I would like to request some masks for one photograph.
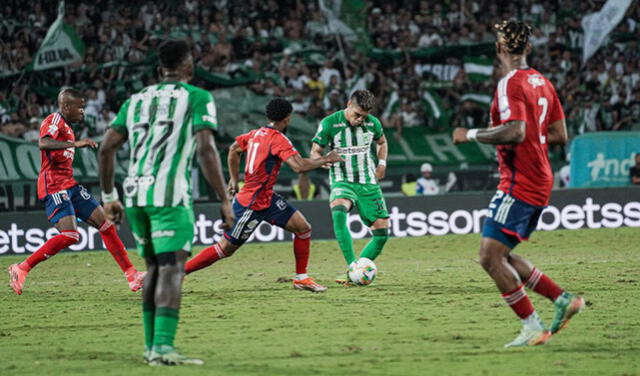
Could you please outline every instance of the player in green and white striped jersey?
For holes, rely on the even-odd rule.
[[[344,110],[338,111],[322,120],[313,141],[311,158],[319,158],[327,147],[338,152],[345,162],[335,163],[329,168],[331,188],[330,201],[334,231],[345,260],[348,266],[356,260],[351,236],[347,223],[347,214],[355,205],[364,224],[371,228],[373,236],[359,256],[373,260],[379,255],[388,238],[389,218],[384,198],[378,182],[385,174],[388,149],[386,140],[380,121],[374,116],[369,114],[374,104],[374,95],[367,90],[358,90],[353,93]],[[371,154],[371,145],[375,142],[377,151],[377,164]],[[336,281],[340,283],[348,283],[341,275]]]
[[[130,150],[128,174],[123,183],[124,198],[127,217],[141,254],[145,259],[148,271],[143,288],[143,320],[145,332],[145,347],[144,358],[150,365],[173,364],[202,364],[201,360],[188,358],[175,351],[173,343],[177,327],[185,262],[190,253],[194,229],[191,189],[191,170],[193,154],[197,150],[202,173],[221,199],[226,229],[232,225],[233,213],[226,192],[226,186],[212,132],[217,128],[214,100],[209,92],[187,84],[193,74],[193,62],[189,46],[185,41],[167,41],[159,47],[160,70],[163,82],[145,88],[130,97],[122,106],[117,117],[106,134],[100,149],[100,175],[106,212],[117,223],[122,217],[123,208],[114,189],[114,154],[128,139]]]

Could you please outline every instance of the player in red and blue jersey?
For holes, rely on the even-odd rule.
[[[491,108],[491,123],[488,129],[475,129],[455,128],[453,135],[454,144],[472,141],[497,145],[500,177],[498,189],[489,206],[489,213],[485,221],[480,250],[480,263],[495,282],[504,299],[522,320],[523,328],[519,336],[504,347],[544,344],[576,314],[584,308],[584,299],[564,291],[552,280],[537,269],[526,259],[511,252],[521,241],[526,240],[535,229],[544,208],[548,205],[553,183],[553,175],[548,156],[548,145],[563,145],[568,141],[563,109],[553,86],[542,74],[527,66],[526,56],[532,48],[528,40],[531,33],[531,27],[521,22],[505,21],[495,26],[497,37],[496,48],[498,57],[506,74],[499,82]],[[524,290],[525,286],[551,300],[556,308],[554,319],[549,329],[545,328]]]
[[[266,108],[266,114],[269,124],[245,134],[238,136],[229,151],[228,164],[231,177],[229,184],[229,192],[235,196],[233,203],[236,221],[233,227],[225,232],[223,238],[216,244],[203,250],[186,264],[186,273],[190,273],[208,266],[221,259],[232,255],[253,233],[262,221],[278,226],[294,234],[294,254],[296,261],[296,277],[293,282],[293,288],[315,292],[325,291],[326,287],[319,285],[307,273],[310,245],[311,226],[300,211],[286,201],[273,190],[281,166],[284,161],[297,173],[313,170],[324,165],[342,161],[341,157],[335,151],[316,159],[302,158],[285,134],[291,118],[292,106],[287,100],[277,98],[269,102]],[[245,185],[238,191],[240,159],[246,152],[245,171]]]
[[[109,251],[125,274],[131,290],[136,291],[141,288],[145,273],[137,271],[130,262],[124,246],[111,222],[107,221],[102,207],[83,186],[78,184],[73,177],[73,161],[75,149],[85,147],[96,148],[97,144],[90,139],[75,140],[75,136],[70,124],[83,121],[85,100],[79,91],[68,88],[61,90],[58,96],[59,111],[48,116],[41,125],[40,132],[39,147],[41,151],[41,168],[37,184],[38,198],[44,202],[48,219],[61,233],[51,238],[23,262],[9,266],[10,283],[16,294],[21,295],[28,272],[38,264],[56,254],[61,250],[78,242],[79,234],[77,230],[76,217],[97,228]]]

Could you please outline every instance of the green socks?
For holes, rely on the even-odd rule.
[[[373,235],[372,239],[370,240],[362,251],[360,257],[368,258],[373,261],[381,252],[388,238],[388,229],[377,229],[372,231]]]
[[[351,234],[347,226],[347,207],[339,205],[331,208],[332,213],[333,225],[336,238],[348,266],[355,261],[355,256]]]
[[[145,337],[145,349],[150,350],[153,345],[154,332],[155,310],[155,305],[152,303],[143,302],[142,308],[143,312],[143,322]]]
[[[179,310],[166,307],[156,307],[155,312],[155,318],[153,336],[153,346],[156,348],[168,346],[172,348],[177,328],[178,322]]]

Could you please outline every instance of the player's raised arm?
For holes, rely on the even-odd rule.
[[[293,155],[286,160],[286,163],[291,167],[294,172],[299,173],[310,171],[321,167],[326,164],[330,164],[343,161],[342,157],[334,150],[333,150],[325,156],[321,156],[318,158],[303,158],[297,153]]]
[[[458,144],[473,141],[489,144],[519,144],[524,141],[526,132],[526,123],[521,120],[514,120],[492,128],[478,128],[470,129],[459,127],[455,128],[452,135],[454,144]]]
[[[225,223],[222,227],[226,228],[231,227],[234,217],[230,202],[227,196],[227,189],[224,178],[219,154],[215,144],[212,131],[208,129],[202,129],[196,133],[197,154],[202,172],[208,182],[221,199],[221,209],[224,217]]]

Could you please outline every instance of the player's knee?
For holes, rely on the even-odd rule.
[[[499,257],[498,257],[493,253],[488,250],[481,248],[479,252],[479,262],[483,269],[489,273],[490,273],[499,265],[497,264],[501,262]]]
[[[308,222],[306,226],[302,226],[300,230],[295,233],[295,237],[299,239],[307,239],[311,237],[312,229],[310,224],[309,226]]]
[[[75,244],[79,241],[79,231],[66,230],[61,232],[61,235],[65,236],[64,237],[66,246],[69,246]]]

